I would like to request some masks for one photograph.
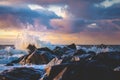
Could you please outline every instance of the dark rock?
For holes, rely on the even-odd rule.
[[[35,45],[29,44],[27,48],[28,49],[30,54],[34,52],[37,48],[36,49]]]
[[[75,49],[76,51],[76,46],[73,42],[73,44],[67,46],[68,48]]]
[[[104,44],[101,44],[96,47],[100,48],[107,48],[108,46]]]
[[[38,49],[31,54],[26,58],[25,58],[19,62],[22,64],[38,64],[36,65],[41,64],[46,64],[50,61],[55,57],[51,52],[50,54],[50,50],[49,52],[47,48],[47,51],[44,47],[44,49]]]
[[[11,63],[9,63],[4,66],[13,66],[15,64]]]
[[[59,56],[58,57],[63,55],[65,53],[61,47],[56,47],[53,51],[55,55]]]
[[[46,51],[52,53],[50,54],[54,54],[54,52],[48,48],[46,47],[42,48],[38,48],[37,51]]]
[[[46,77],[47,77],[48,80],[54,80],[55,77],[68,65],[61,64],[59,65],[52,66],[50,70],[46,70],[50,72],[46,72],[48,73]],[[60,79],[55,79],[58,80]],[[60,76],[62,76],[61,74]],[[45,80],[45,79],[44,78],[44,80]]]
[[[87,52],[89,53],[78,55],[80,56],[72,56],[74,57],[70,56],[64,57],[62,63],[58,65],[53,65],[55,66],[50,67],[48,71],[49,71],[47,75],[43,80],[120,80],[120,75],[119,77],[120,73],[118,65],[119,67],[120,63],[119,58],[120,60],[119,54],[120,56],[119,52],[115,53],[117,52],[111,52],[99,53],[97,56],[96,53],[92,52]],[[72,59],[75,57],[79,57],[79,60],[75,61]],[[115,66],[116,66],[118,67],[114,69]],[[95,58],[92,57],[95,56]]]
[[[67,64],[63,64],[52,66],[50,72],[47,76],[47,79],[45,80],[83,80],[83,72],[84,68],[83,70],[84,66],[83,68],[84,65],[81,63],[65,63]]]
[[[86,54],[86,51],[82,49],[80,49],[76,51],[74,55],[75,57],[75,55],[79,55]]]
[[[25,68],[15,68],[10,70],[6,70],[1,73],[0,74],[0,80],[39,80],[37,79],[41,78],[41,76],[42,70],[41,72],[36,70],[32,68],[27,68],[23,67]]]
[[[112,76],[113,74],[114,78],[113,80],[120,80],[120,71],[113,71]]]
[[[89,51],[88,54],[90,54],[94,56],[96,56],[96,53],[93,51]]]
[[[107,66],[95,60],[93,60],[89,61],[86,65],[85,70],[84,72],[86,77],[85,76],[85,80],[114,80],[114,76],[112,74],[112,70]]]
[[[118,66],[120,65],[120,52],[105,52],[103,53],[99,53],[96,57],[95,55],[94,59],[100,62],[102,62],[102,63],[107,65],[113,69]]]
[[[64,53],[67,51],[72,50],[72,49],[66,46],[65,45],[62,49]]]
[[[71,56],[67,56],[63,58],[62,63],[68,63],[72,61],[72,57]]]

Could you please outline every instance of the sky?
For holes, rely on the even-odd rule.
[[[20,35],[26,33],[30,35],[37,36],[40,40],[47,41],[53,44],[69,44],[73,43],[78,44],[120,44],[120,0],[0,0],[0,44],[14,44],[14,43],[19,36]]]

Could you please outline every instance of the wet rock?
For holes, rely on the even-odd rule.
[[[107,65],[111,68],[113,69],[114,68],[120,65],[120,52],[105,52],[103,53],[99,53],[96,57],[95,55],[94,59],[97,60],[102,63]]]
[[[26,58],[25,58],[19,62],[21,63],[19,64],[38,64],[36,65],[41,64],[46,64],[52,60],[55,56],[48,50],[50,49],[44,48],[40,48],[42,49],[38,49],[31,54]]]
[[[69,48],[76,50],[76,46],[73,42],[73,44],[66,46]]]
[[[11,63],[9,63],[4,66],[13,66],[15,64]]]
[[[72,57],[70,56],[64,56],[66,57],[62,58],[62,60],[63,58],[62,63],[70,63],[72,61]]]
[[[49,53],[54,54],[54,52],[48,48],[46,47],[42,48],[38,48],[37,51],[42,51],[51,52]]]
[[[39,80],[37,79],[41,78],[42,71],[39,71],[32,68],[27,68],[23,67],[25,68],[15,68],[10,70],[6,70],[1,73],[0,74],[0,80]]]
[[[83,63],[66,63],[64,64],[56,65],[51,67],[51,70],[48,71],[50,71],[48,75],[47,73],[47,77],[45,77],[45,79],[42,79],[44,80],[46,79],[47,80],[83,80],[83,72],[84,68],[83,70],[84,66]]]
[[[75,55],[79,55],[86,54],[86,51],[82,49],[80,49],[76,51],[74,55],[75,57]]]
[[[120,71],[113,71],[113,74],[111,74],[115,77],[114,78],[113,80],[120,80]]]
[[[58,57],[63,55],[65,53],[62,48],[57,46],[53,51],[55,55],[59,56]]]
[[[85,71],[84,72],[86,77],[83,79],[88,80],[114,80],[114,76],[112,74],[112,70],[107,66],[106,65],[99,62],[95,60],[91,60],[86,64],[85,69]]]
[[[58,74],[62,73],[60,72],[68,65],[61,64],[60,65],[56,65],[49,68],[51,70],[47,70],[46,74],[47,72],[47,74],[45,78],[42,79],[44,80],[54,80],[56,76],[57,78]],[[55,80],[60,80],[58,79],[57,79]],[[61,74],[60,76],[62,76]]]
[[[89,51],[88,54],[90,54],[94,56],[96,56],[96,53],[93,51]]]
[[[108,46],[104,44],[101,44],[96,47],[100,48],[107,48]]]
[[[29,44],[27,48],[30,54],[34,52],[37,48],[36,49],[35,45],[31,44]]]

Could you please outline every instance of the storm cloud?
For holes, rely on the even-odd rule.
[[[21,24],[25,25],[26,27],[28,24],[33,26],[34,27],[35,20],[38,20],[40,24],[45,26],[49,29],[52,29],[52,26],[50,24],[50,20],[53,19],[58,19],[62,17],[57,16],[54,12],[46,10],[32,10],[28,7],[19,7],[5,6],[0,6],[0,20],[2,21],[6,21],[6,25],[8,20],[8,23],[12,22],[11,23],[13,24],[10,25],[9,23],[9,26],[6,27],[8,27],[12,25],[14,26],[12,27],[17,27]],[[14,24],[19,24],[15,26],[14,25]]]

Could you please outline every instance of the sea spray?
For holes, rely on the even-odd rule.
[[[27,48],[29,44],[34,45],[35,45],[36,48],[46,47],[50,47],[48,48],[53,49],[54,45],[53,47],[51,43],[46,41],[42,41],[41,39],[43,36],[40,37],[32,34],[28,34],[31,32],[27,31],[23,31],[22,33],[18,34],[17,38],[15,42],[15,48],[21,50],[27,50]]]

